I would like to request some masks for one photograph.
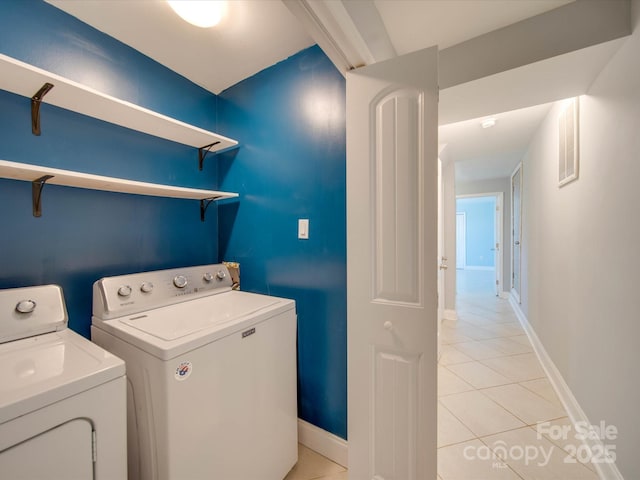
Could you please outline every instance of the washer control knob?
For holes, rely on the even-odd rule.
[[[222,270],[219,270],[216,274],[216,278],[220,281],[221,281],[226,278],[226,272]]]
[[[18,303],[15,308],[17,312],[22,313],[29,313],[33,312],[36,306],[36,302],[32,300],[23,300],[19,302]]]
[[[132,292],[132,290],[130,286],[128,285],[123,285],[121,286],[120,286],[117,293],[118,293],[118,296],[124,297],[128,297]]]
[[[210,272],[206,272],[205,274],[204,272],[203,278],[206,282],[210,282],[212,281],[214,277]]]
[[[140,290],[145,293],[148,293],[152,291],[154,287],[152,282],[143,282],[140,287]]]
[[[173,280],[174,285],[178,288],[185,288],[188,282],[187,279],[184,275],[177,275]]]

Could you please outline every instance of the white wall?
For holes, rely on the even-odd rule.
[[[511,264],[511,251],[510,242],[511,220],[510,189],[510,178],[497,178],[472,182],[456,184],[456,195],[466,195],[503,192],[503,239],[502,244],[504,256],[503,257],[503,279],[502,292],[510,292]]]
[[[640,179],[640,31],[638,24],[640,0],[633,0],[634,33],[598,77],[580,104],[580,179],[561,188],[557,187],[557,120],[559,105],[554,107],[536,135],[524,160],[523,221],[522,253],[523,261],[522,307],[531,324],[593,425],[603,421],[618,428],[620,434],[615,442],[620,472],[628,479],[640,479],[640,373],[640,309],[639,294],[640,256],[637,248],[640,237],[639,191]]]

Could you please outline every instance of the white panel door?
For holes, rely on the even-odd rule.
[[[511,288],[518,303],[520,303],[521,277],[521,224],[522,202],[522,168],[520,165],[513,174],[511,179],[512,207],[512,279]]]
[[[442,161],[438,157],[437,164],[437,222],[438,228],[436,265],[438,265],[437,288],[437,296],[438,300],[437,311],[437,358],[439,361],[441,354],[441,327],[444,316],[446,292],[445,291],[445,272],[448,268],[448,259],[445,254],[444,245],[445,247],[444,228],[444,207],[442,167]]]
[[[502,192],[495,192],[495,199],[494,238],[494,254],[495,276],[496,296],[500,296],[503,289],[503,260],[503,210],[504,196]]]
[[[436,436],[437,264],[437,167],[437,47],[427,49],[349,72],[347,76],[347,115],[348,377],[349,480],[433,480],[436,476]]]

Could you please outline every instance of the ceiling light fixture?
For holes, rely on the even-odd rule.
[[[495,126],[497,120],[493,117],[485,119],[481,123],[481,125],[483,129],[491,128],[491,127]]]
[[[193,25],[203,28],[208,28],[217,25],[222,19],[226,12],[227,2],[224,0],[167,0],[167,2],[176,13],[183,19]]]

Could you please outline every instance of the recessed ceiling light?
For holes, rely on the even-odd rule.
[[[494,126],[495,126],[497,119],[493,117],[483,120],[481,123],[482,128],[487,129],[485,128],[490,128]]]
[[[189,23],[202,28],[208,28],[217,25],[222,19],[226,11],[227,3],[225,0],[167,0],[167,2],[176,13],[183,19]]]

